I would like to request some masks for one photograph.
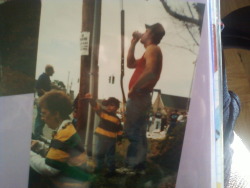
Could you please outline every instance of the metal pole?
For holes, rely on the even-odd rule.
[[[94,20],[93,29],[92,42],[91,44],[92,48],[91,57],[90,74],[89,87],[89,91],[93,96],[96,100],[98,96],[98,64],[99,50],[100,36],[101,16],[101,5],[102,1],[101,0],[97,0],[95,1],[94,14]],[[95,121],[95,112],[89,106],[88,113],[87,129],[86,136],[86,140],[85,140],[88,156],[92,156],[93,146],[93,137]]]
[[[121,0],[121,70],[120,83],[122,94],[122,120],[123,122],[127,121],[125,119],[125,113],[126,99],[125,95],[123,82],[124,74],[124,50],[125,52],[124,47],[125,49],[124,44],[125,27],[125,12],[123,8],[123,0]]]
[[[120,82],[122,93],[123,100],[123,104],[127,103],[126,102],[126,99],[124,89],[123,83],[124,71],[124,40],[125,26],[124,21],[125,23],[125,12],[122,8],[121,13],[121,77]]]

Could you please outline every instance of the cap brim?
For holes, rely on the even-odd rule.
[[[147,29],[151,28],[151,26],[147,24],[145,24],[145,28]]]

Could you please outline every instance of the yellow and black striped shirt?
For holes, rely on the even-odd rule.
[[[83,181],[87,181],[90,179],[90,175],[82,168],[87,159],[85,154],[84,149],[81,145],[81,141],[80,137],[76,131],[75,127],[68,121],[69,122],[65,121],[63,123],[64,125],[60,128],[59,129],[53,137],[45,160],[46,164],[50,166],[59,170],[64,176],[72,178]]]
[[[102,107],[98,104],[96,102],[94,106],[92,106],[93,108],[99,116],[100,118],[100,122],[98,126],[95,131],[96,134],[98,134],[112,138],[116,139],[117,137],[123,134],[123,130],[120,119],[116,114],[110,113],[101,108]],[[91,103],[92,105],[94,104],[92,103]]]

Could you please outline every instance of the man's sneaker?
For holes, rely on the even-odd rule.
[[[120,174],[129,175],[135,175],[136,173],[136,171],[130,168],[129,168],[121,167],[123,168],[116,169],[116,172]]]
[[[127,175],[145,175],[146,174],[145,170],[139,169],[141,170],[137,169],[125,168],[124,167],[122,168],[116,169],[116,172],[120,174]]]
[[[151,138],[152,137],[150,133],[148,131],[146,135],[147,138]]]

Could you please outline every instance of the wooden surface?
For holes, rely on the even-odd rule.
[[[226,67],[227,71],[229,89],[235,92],[239,97],[241,101],[241,112],[239,117],[236,123],[235,131],[243,141],[246,146],[250,151],[250,50],[234,49],[226,49],[225,52]],[[238,9],[246,6],[250,6],[250,0],[221,0],[221,19],[227,15],[231,12]]]
[[[229,89],[236,93],[239,97],[241,101],[241,110],[240,115],[236,123],[235,131],[242,139],[244,143],[248,148],[250,151],[250,81],[249,83],[250,77],[250,51],[248,50],[236,49],[228,49],[223,51],[225,52],[226,67],[228,79],[228,83]]]
[[[250,0],[222,0],[220,1],[221,3],[221,16],[222,18],[227,15],[231,12],[235,10],[243,7],[248,6],[250,5]]]

